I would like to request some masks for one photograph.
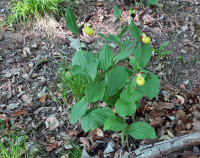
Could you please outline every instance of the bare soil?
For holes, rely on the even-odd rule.
[[[59,89],[60,77],[58,73],[61,54],[69,63],[76,50],[70,44],[70,38],[76,39],[77,37],[67,30],[63,16],[59,22],[50,18],[47,20],[36,21],[24,27],[24,24],[20,24],[14,27],[7,27],[4,31],[0,33],[0,119],[4,118],[13,123],[16,128],[29,132],[36,128],[36,129],[30,137],[30,142],[37,142],[47,154],[39,153],[40,157],[59,157],[58,151],[63,149],[64,144],[67,140],[66,138],[70,139],[69,130],[80,132],[73,140],[77,139],[80,144],[85,144],[79,140],[80,136],[87,138],[95,149],[93,150],[87,148],[88,153],[93,156],[103,157],[103,152],[109,142],[114,141],[118,147],[114,152],[108,154],[107,157],[113,157],[118,154],[121,148],[118,137],[111,138],[113,132],[104,132],[105,140],[94,147],[95,141],[91,142],[91,138],[82,132],[80,125],[71,126],[69,122],[69,112],[65,106],[55,101],[47,89],[50,89],[58,99],[62,102],[58,89]],[[166,41],[170,41],[170,44],[165,47],[164,51],[173,50],[172,54],[164,56],[159,64],[156,53],[149,64],[148,69],[159,76],[162,86],[158,97],[151,101],[146,98],[143,99],[143,105],[137,115],[154,126],[160,139],[163,135],[170,137],[169,130],[176,136],[183,134],[195,132],[191,130],[199,130],[199,119],[194,113],[195,110],[198,114],[199,107],[200,87],[200,12],[200,2],[193,0],[180,0],[168,1],[160,0],[159,7],[143,8],[138,8],[134,20],[139,28],[144,32],[151,37],[153,46],[157,48]],[[73,7],[78,19],[79,24],[86,18],[88,14],[94,14],[89,23],[96,33],[111,34],[117,34],[120,28],[119,23],[113,14],[113,9],[114,4],[118,5],[122,11],[123,27],[133,19],[129,13],[130,6],[134,7],[134,3],[126,3],[124,4],[110,0],[105,2],[99,1],[82,1]],[[92,37],[86,36],[81,37],[82,42],[86,44],[86,49],[95,53],[103,46],[105,40],[96,34]],[[181,109],[187,115],[193,116],[189,120],[185,120],[185,124],[190,123],[192,128],[185,128],[175,131],[176,122],[165,117],[177,116]],[[0,21],[8,15],[8,0],[0,0]],[[133,147],[127,148],[123,148],[123,151],[129,152],[139,147],[141,141],[131,140]],[[69,93],[68,98],[68,108],[70,109],[74,102],[73,96]],[[158,125],[151,122],[158,117],[165,121]],[[55,139],[58,144],[53,146],[49,138]],[[165,106],[165,108],[155,111],[157,106]],[[124,40],[131,37],[127,33]],[[115,49],[115,44],[109,45]],[[47,146],[53,147],[51,151]],[[176,121],[182,120],[179,117]],[[27,111],[23,113],[18,113],[22,111]],[[148,106],[147,110],[145,111],[146,106]],[[168,122],[172,125],[171,127]]]

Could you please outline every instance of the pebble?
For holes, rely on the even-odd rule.
[[[35,48],[34,49],[38,47],[37,43],[33,43],[31,46],[31,48]]]
[[[5,10],[6,9],[1,9],[1,12],[4,12]]]
[[[189,83],[189,80],[187,80],[182,83],[186,85]]]
[[[3,59],[1,55],[0,57],[0,61],[3,61]]]

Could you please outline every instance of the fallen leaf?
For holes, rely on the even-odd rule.
[[[169,130],[167,130],[167,134],[172,138],[175,138],[174,134]]]
[[[185,99],[181,96],[179,95],[175,95],[179,100],[181,105],[183,105],[185,103]]]
[[[174,104],[173,103],[163,102],[162,104],[161,102],[159,108],[160,110],[165,109],[170,109],[174,108]]]
[[[77,130],[72,133],[74,134],[77,138],[82,131],[83,133],[83,130]]]
[[[90,147],[90,144],[88,139],[84,137],[80,137],[79,139],[81,143],[87,146],[88,147]]]
[[[40,100],[40,102],[44,103],[46,101],[47,95],[48,94],[46,94],[42,96]]]
[[[46,150],[49,151],[50,151],[54,149],[58,146],[58,142],[55,141],[55,142],[51,144],[46,146]]]
[[[103,3],[97,3],[95,4],[94,5],[94,6],[99,7],[100,7],[104,5]]]
[[[74,135],[73,131],[72,131],[68,129],[66,129],[66,134],[67,134],[72,137]]]
[[[14,117],[24,114],[27,114],[29,112],[26,110],[19,110],[21,111],[17,111],[12,114],[13,118]]]
[[[192,90],[196,93],[200,94],[200,88],[193,88]]]
[[[24,49],[23,47],[23,53],[25,57],[29,56],[27,54],[31,55],[29,54],[31,54],[30,49],[29,47],[25,47]]]
[[[113,142],[109,142],[104,152],[104,154],[106,154],[116,151],[114,150],[115,144]]]
[[[24,101],[29,104],[31,104],[33,99],[28,95],[26,95],[26,94],[22,96],[23,101]]]
[[[45,122],[45,123],[49,123],[49,126],[50,130],[57,128],[59,126],[59,122],[56,117],[52,117],[54,116],[50,117],[52,116],[48,117],[47,118]]]
[[[186,113],[182,110],[178,110],[176,114],[176,117],[179,121],[180,117],[186,118],[184,117],[186,117]]]
[[[54,143],[55,141],[55,137],[47,136],[46,137],[46,142],[50,143]]]
[[[180,124],[176,126],[176,130],[181,131],[185,130],[185,126],[182,121]]]
[[[101,137],[104,137],[104,134],[102,130],[98,128],[96,128],[96,129],[90,132],[89,133],[89,134],[94,135]]]
[[[157,117],[161,117],[165,116],[164,111],[151,111],[150,114],[150,116],[154,118]]]
[[[173,19],[176,29],[177,28],[181,27],[180,26],[177,20],[175,19]]]
[[[160,117],[153,119],[150,123],[151,126],[155,128],[159,125],[163,123],[165,121]]]
[[[180,84],[179,86],[180,88],[185,90],[186,88],[184,84]]]

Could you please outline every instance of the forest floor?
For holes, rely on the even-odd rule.
[[[64,19],[61,17],[58,22],[49,16],[40,20],[5,28],[3,32],[0,32],[0,119],[13,123],[15,130],[20,129],[22,136],[26,130],[27,134],[34,130],[29,137],[29,144],[36,149],[40,146],[43,152],[39,152],[35,155],[39,157],[60,157],[59,151],[70,149],[64,145],[69,140],[73,141],[77,140],[78,145],[84,146],[84,151],[88,153],[91,157],[119,157],[136,149],[142,144],[148,144],[153,142],[148,140],[140,141],[132,139],[129,147],[122,147],[120,143],[120,133],[104,132],[100,129],[86,134],[82,132],[80,124],[72,125],[69,122],[69,112],[75,101],[70,92],[67,97],[67,105],[60,104],[53,99],[55,95],[61,102],[60,89],[59,63],[62,55],[69,63],[77,48],[76,41],[77,37],[67,30]],[[137,8],[136,16],[134,18],[129,15],[129,8],[135,4],[126,3],[124,4],[112,0],[104,1],[89,1],[83,0],[73,7],[78,19],[79,24],[86,18],[88,14],[93,14],[92,19],[88,22],[95,31],[94,36],[80,36],[83,44],[83,49],[96,53],[104,45],[105,41],[96,33],[111,34],[116,35],[119,31],[120,27],[119,23],[113,14],[113,5],[118,5],[122,12],[122,27],[130,23],[132,18],[137,26],[152,39],[152,45],[157,48],[166,41],[170,41],[164,50],[171,50],[174,52],[169,55],[164,56],[160,63],[158,62],[157,53],[153,56],[148,66],[148,70],[158,75],[161,81],[161,88],[157,98],[150,100],[147,98],[142,98],[142,103],[137,115],[139,119],[148,122],[155,128],[158,139],[152,143],[171,139],[183,135],[193,133],[200,130],[200,48],[200,3],[196,0],[176,0],[170,1],[160,0],[160,5],[149,8]],[[169,157],[198,157],[197,153],[200,151],[200,146],[196,145],[173,154]],[[0,0],[0,21],[8,14],[8,0]],[[115,50],[116,45],[110,42],[109,46]],[[113,148],[108,152],[108,146]],[[124,39],[129,37],[128,32]]]

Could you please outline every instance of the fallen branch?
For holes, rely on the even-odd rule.
[[[168,140],[157,143],[150,145],[146,145],[139,148],[133,152],[132,152],[121,157],[122,158],[157,158],[166,156],[169,154],[174,152],[188,147],[195,146],[200,144],[200,132],[196,132],[191,134],[185,135]]]

